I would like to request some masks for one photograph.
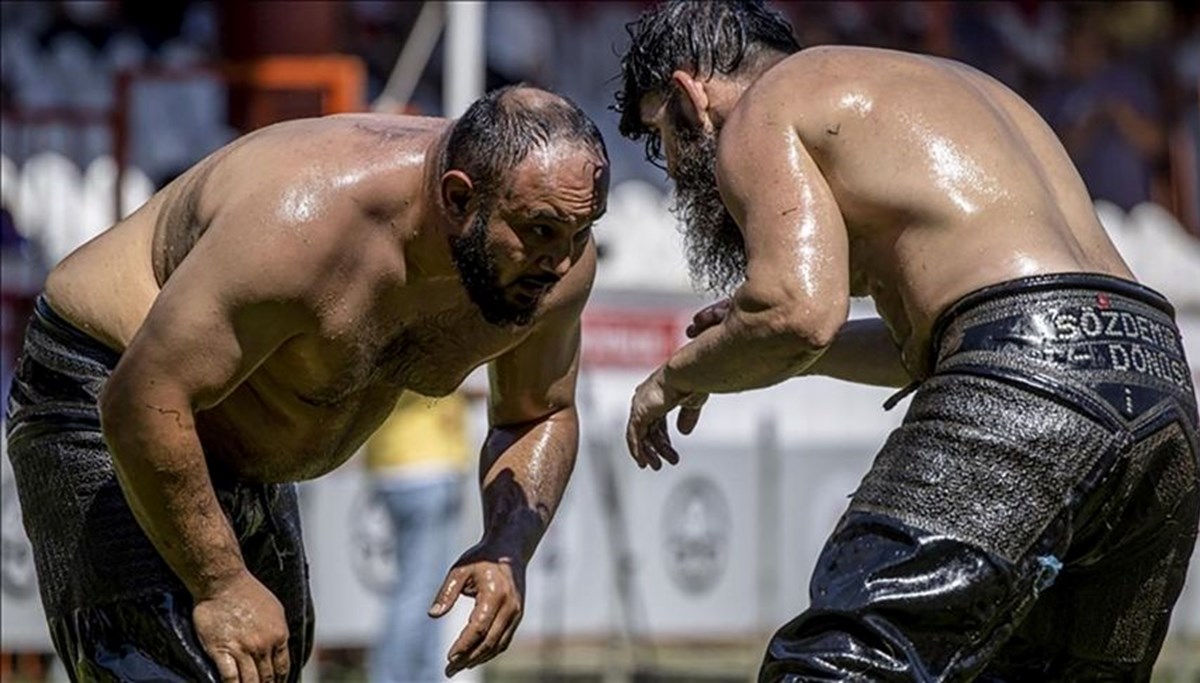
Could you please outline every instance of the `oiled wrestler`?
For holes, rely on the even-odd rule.
[[[252,133],[210,156],[159,192],[139,210],[66,258],[50,275],[26,339],[8,409],[9,451],[54,643],[74,680],[295,681],[312,645],[313,620],[294,483],[324,474],[345,461],[391,411],[402,391],[447,395],[478,365],[490,366],[490,430],[480,459],[485,535],[451,567],[430,614],[440,616],[463,594],[476,600],[470,621],[449,652],[449,673],[484,662],[506,648],[522,616],[525,568],[563,494],[577,451],[575,388],[582,311],[596,269],[591,227],[605,209],[608,178],[605,146],[595,126],[573,103],[544,91],[516,86],[488,94],[456,120],[378,115],[348,115],[283,123]]]
[[[760,671],[760,681],[1148,680],[1195,543],[1199,505],[1196,396],[1169,302],[1136,280],[1101,228],[1081,179],[1052,131],[1024,101],[997,81],[963,64],[928,56],[856,47],[799,48],[787,23],[758,2],[671,2],[656,6],[632,24],[617,103],[624,135],[645,141],[651,161],[665,162],[687,230],[688,254],[696,279],[732,297],[696,314],[690,341],[637,388],[626,437],[636,462],[655,469],[679,459],[668,438],[666,416],[678,406],[680,431],[692,430],[706,395],[766,387],[798,375],[824,375],[865,383],[916,389],[904,422],[884,444],[820,556],[810,586],[811,605],[772,637]],[[847,322],[849,296],[872,296],[880,318]]]

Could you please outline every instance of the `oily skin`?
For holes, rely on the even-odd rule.
[[[595,274],[595,248],[589,229],[606,207],[607,167],[580,145],[554,144],[534,152],[513,171],[497,197],[484,201],[465,172],[436,167],[449,121],[396,116],[350,115],[283,123],[251,134],[210,156],[153,197],[144,207],[65,259],[48,278],[45,296],[58,313],[123,355],[101,396],[102,423],[123,491],[142,527],[197,601],[192,617],[200,641],[225,681],[281,680],[295,663],[288,661],[286,623],[280,602],[246,570],[236,538],[217,502],[209,474],[217,472],[249,482],[285,482],[313,478],[338,466],[375,430],[404,390],[444,396],[481,363],[490,366],[490,428],[479,470],[486,532],[453,566],[430,614],[440,617],[462,593],[476,600],[469,625],[449,652],[448,673],[486,661],[506,648],[523,610],[525,567],[561,498],[577,452],[578,429],[574,398],[579,349],[579,318]],[[490,324],[465,288],[452,245],[475,229],[484,231],[479,258],[506,302],[530,310],[524,324]]]
[[[649,94],[641,104],[642,121],[661,138],[670,176],[695,159],[680,159],[704,148],[687,141],[708,135],[717,141],[712,173],[725,210],[740,229],[745,253],[745,279],[728,298],[697,313],[687,334],[692,338],[635,390],[626,438],[637,465],[656,469],[679,458],[667,435],[666,416],[679,406],[678,427],[685,434],[694,429],[707,394],[766,387],[796,375],[817,374],[881,386],[902,386],[930,372],[930,330],[939,313],[962,295],[990,284],[1041,273],[1090,272],[1135,279],[1099,225],[1084,185],[1055,135],[1027,104],[995,80],[962,64],[927,56],[859,47],[819,47],[764,62],[761,70],[739,80],[717,76],[699,79],[685,70],[674,72],[670,94]],[[872,296],[879,319],[847,321],[850,296]],[[688,229],[708,229],[725,221],[711,215]]]

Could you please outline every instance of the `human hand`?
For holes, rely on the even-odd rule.
[[[702,309],[694,315],[692,323],[686,328],[685,332],[688,338],[694,338],[700,335],[703,331],[723,322],[731,307],[731,302],[730,298],[725,298]]]
[[[661,469],[663,459],[673,465],[679,463],[679,456],[671,444],[666,424],[666,416],[676,407],[682,407],[676,425],[682,433],[687,434],[693,430],[699,418],[700,411],[707,398],[707,394],[678,392],[665,383],[664,368],[660,368],[636,388],[632,401],[626,435],[628,448],[633,458],[640,468],[648,466],[655,470]]]
[[[223,683],[280,683],[287,680],[290,667],[288,644],[289,631],[283,606],[275,596],[247,570],[210,595],[196,601],[192,617],[198,641],[215,664]]]
[[[469,549],[458,559],[448,573],[428,613],[432,618],[440,618],[450,611],[460,595],[471,597],[475,603],[466,625],[449,650],[445,675],[450,678],[463,669],[472,668],[488,661],[507,649],[523,616],[524,598],[525,565],[519,554],[498,549],[484,541]]]

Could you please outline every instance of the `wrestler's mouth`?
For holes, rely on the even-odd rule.
[[[538,295],[542,294],[558,282],[558,278],[541,278],[527,277],[519,279],[514,285],[523,293],[531,295]]]

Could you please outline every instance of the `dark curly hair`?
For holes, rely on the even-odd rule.
[[[708,77],[715,73],[735,76],[755,66],[763,56],[773,53],[791,54],[801,49],[790,24],[779,14],[767,8],[761,0],[670,0],[648,10],[635,21],[626,25],[631,44],[621,60],[623,90],[616,94],[616,105],[612,108],[620,114],[619,133],[632,140],[645,139],[647,160],[657,163],[661,158],[660,139],[642,124],[639,108],[643,98],[650,93],[666,94],[669,90],[672,72],[681,69],[688,70],[700,77]]]

